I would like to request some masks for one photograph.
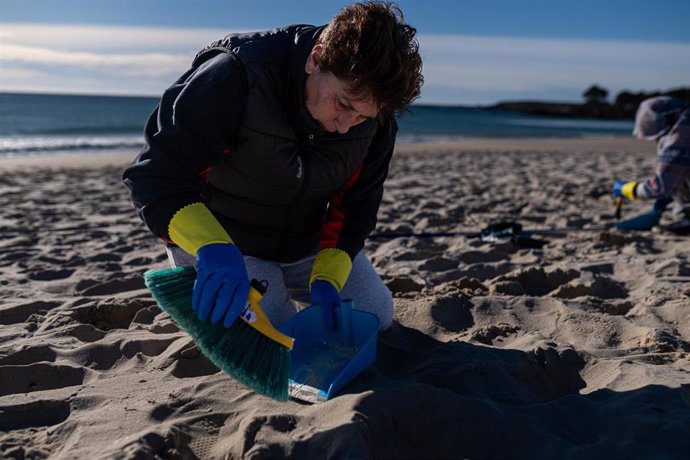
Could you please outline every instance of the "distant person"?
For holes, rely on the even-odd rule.
[[[690,232],[690,108],[683,100],[667,96],[647,98],[640,105],[636,114],[633,135],[638,138],[656,141],[658,154],[656,173],[654,177],[641,181],[616,181],[613,186],[613,192],[615,197],[624,197],[630,200],[645,199],[656,199],[656,207],[663,209],[667,203],[672,201],[673,223],[667,228],[681,232]]]
[[[356,308],[377,314],[382,330],[392,323],[393,303],[391,294],[362,250],[366,236],[374,229],[397,133],[396,115],[418,97],[423,80],[415,28],[406,24],[397,5],[375,1],[346,6],[325,26],[296,25],[264,32],[229,35],[198,52],[191,66],[163,95],[159,105],[145,126],[146,146],[123,176],[137,212],[154,234],[168,242],[168,255],[174,266],[196,266],[197,274],[192,301],[200,319],[231,326],[246,305],[250,277],[268,281],[268,290],[261,303],[274,325],[280,325],[297,311],[293,298],[325,307],[324,323],[331,331],[336,327],[334,311],[342,296],[354,299]]]

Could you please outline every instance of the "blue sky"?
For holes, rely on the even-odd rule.
[[[426,82],[420,102],[452,104],[489,104],[501,100],[532,99],[580,102],[582,92],[594,82],[606,87],[614,97],[620,90],[649,91],[690,85],[690,1],[684,0],[539,0],[399,0],[408,22],[418,29]],[[0,0],[0,91],[158,95],[187,67],[195,52],[206,43],[233,31],[260,30],[295,23],[323,24],[348,1],[183,0]]]

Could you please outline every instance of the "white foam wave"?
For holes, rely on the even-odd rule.
[[[107,136],[0,136],[0,156],[20,156],[24,154],[34,154],[40,152],[69,151],[94,150],[110,150],[126,148],[139,148],[143,146],[144,140],[142,136],[128,135],[111,135]]]

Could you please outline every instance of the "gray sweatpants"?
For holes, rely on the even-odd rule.
[[[279,263],[244,255],[244,258],[250,279],[264,280],[268,282],[268,289],[262,300],[261,304],[273,325],[278,326],[285,322],[301,308],[310,304],[309,281],[315,253],[298,261],[290,263]],[[353,299],[355,309],[373,313],[380,319],[380,330],[386,329],[392,324],[393,310],[393,299],[390,291],[383,282],[364,253],[360,251],[353,261],[352,271],[341,293],[342,298]],[[196,261],[194,257],[177,247],[167,247],[167,254],[172,267],[185,266],[194,266]]]
[[[683,220],[690,220],[690,180],[686,180],[673,195],[672,218],[675,223]]]

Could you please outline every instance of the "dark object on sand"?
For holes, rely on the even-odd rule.
[[[492,224],[479,231],[433,232],[382,232],[369,235],[369,239],[391,239],[407,237],[421,238],[444,237],[456,237],[479,238],[484,242],[500,243],[509,241],[518,246],[534,248],[540,248],[547,244],[549,240],[532,238],[530,234],[553,234],[562,233],[570,231],[583,230],[587,231],[589,229],[577,229],[573,228],[559,229],[535,230],[524,230],[521,224],[514,222],[506,221]]]

